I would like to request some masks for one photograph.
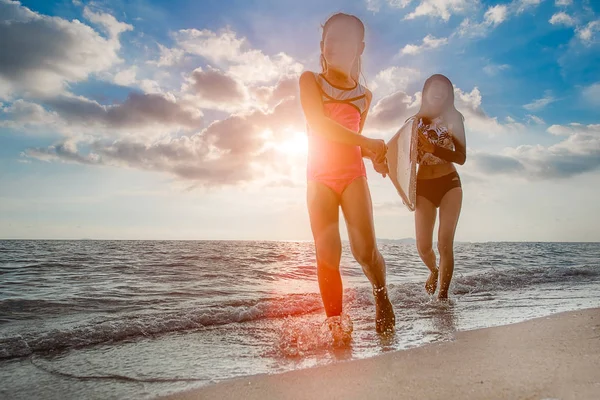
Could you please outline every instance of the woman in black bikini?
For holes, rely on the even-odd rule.
[[[466,141],[462,114],[454,107],[454,93],[453,86],[449,79],[442,75],[433,75],[425,82],[422,93],[422,102],[420,110],[414,118],[418,131],[418,160],[419,167],[417,177],[415,221],[417,248],[420,256],[431,272],[425,284],[426,292],[434,295],[438,282],[438,271],[435,254],[432,248],[433,233],[438,207],[439,211],[438,249],[440,257],[439,267],[440,285],[437,299],[447,299],[454,266],[453,241],[462,203],[462,190],[460,178],[453,163],[464,165],[466,158]]]

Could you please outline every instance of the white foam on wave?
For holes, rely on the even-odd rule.
[[[352,339],[353,323],[349,315],[344,312],[339,316],[316,320],[311,320],[307,318],[297,318],[289,317],[285,319],[278,332],[278,339],[276,346],[281,356],[286,357],[302,357],[317,351],[345,347],[349,345]]]

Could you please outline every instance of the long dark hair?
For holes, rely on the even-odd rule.
[[[356,16],[344,13],[336,13],[327,19],[324,25],[322,25],[322,41],[324,41],[328,30],[334,21],[338,19],[346,18],[351,20],[355,23],[358,30],[359,35],[360,43],[364,42],[365,32],[365,28],[363,22]],[[353,80],[358,83],[360,76],[362,72],[362,66],[361,55],[358,55],[353,64],[351,70],[350,75]],[[321,66],[323,74],[327,72],[327,62],[323,54],[321,52],[320,59]]]
[[[460,116],[464,121],[464,118],[460,112],[455,108],[454,101],[455,100],[454,93],[454,87],[450,80],[445,76],[441,74],[434,74],[425,81],[422,92],[421,101],[421,105],[419,111],[415,117],[418,119],[421,118],[427,123],[436,117],[441,115],[443,119],[445,119],[452,114],[460,115]],[[432,115],[430,111],[431,107],[427,104],[426,93],[432,83],[437,80],[444,82],[447,88],[447,97],[438,115]]]

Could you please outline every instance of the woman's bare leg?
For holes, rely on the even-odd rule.
[[[454,256],[453,249],[455,233],[462,206],[462,188],[458,187],[452,189],[445,194],[440,205],[440,223],[438,235],[438,248],[440,256],[440,290],[438,296],[439,299],[447,299],[449,287],[452,279],[454,267]]]
[[[307,191],[307,203],[310,221],[316,252],[318,280],[321,294],[327,317],[340,315],[342,311],[343,290],[342,281],[339,269],[342,249],[339,231],[339,200],[337,194],[322,183],[309,181]]]
[[[341,204],[347,227],[353,255],[362,268],[372,285],[376,303],[376,330],[381,333],[393,331],[395,326],[395,317],[392,304],[389,299],[386,286],[386,268],[384,259],[377,249],[373,218],[371,197],[366,178],[362,177],[353,181],[344,191],[342,195]]]
[[[436,257],[432,247],[433,231],[435,223],[437,211],[435,205],[429,200],[422,196],[417,196],[416,203],[415,218],[416,243],[418,252],[422,260],[431,272],[426,282],[425,287],[428,294],[434,294],[437,288],[438,278],[438,270],[436,266]]]

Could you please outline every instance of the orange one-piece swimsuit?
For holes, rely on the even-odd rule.
[[[366,176],[366,171],[362,156],[360,147],[332,141],[313,131],[308,127],[308,154],[307,177],[309,181],[319,182],[329,187],[336,193],[341,196],[343,192],[355,179]],[[358,83],[352,88],[342,88],[329,83],[322,74],[314,73],[317,83],[320,88],[325,115],[350,130],[358,132],[360,128],[361,117],[367,108],[366,88]]]

